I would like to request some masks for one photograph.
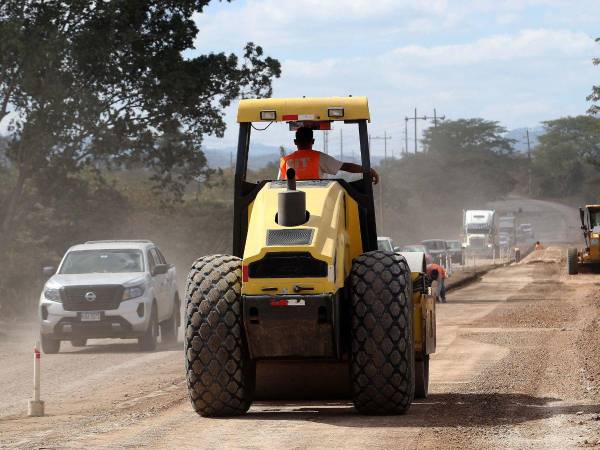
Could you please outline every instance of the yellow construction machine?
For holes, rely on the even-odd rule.
[[[585,247],[582,251],[575,248],[569,248],[567,258],[567,268],[570,275],[576,274],[584,270],[596,270],[600,269],[600,205],[586,205],[585,208],[580,208],[581,229],[584,237]]]
[[[358,411],[367,414],[403,414],[415,397],[426,397],[429,377],[429,355],[435,351],[435,304],[431,295],[431,281],[426,275],[424,253],[405,255],[378,250],[367,125],[370,119],[367,99],[363,97],[315,98],[241,100],[238,111],[239,133],[235,180],[233,255],[214,255],[201,257],[194,263],[188,278],[185,347],[185,359],[189,396],[195,411],[203,416],[231,416],[245,413],[255,398],[350,397]],[[327,131],[333,124],[357,126],[363,173],[360,180],[328,179],[296,180],[293,169],[288,170],[286,181],[268,180],[252,183],[246,179],[252,130],[263,130],[280,121],[293,130],[300,126]],[[321,389],[311,391],[306,387],[320,385]]]

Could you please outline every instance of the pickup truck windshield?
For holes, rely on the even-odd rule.
[[[378,243],[378,249],[382,251],[393,251],[393,249],[392,245],[389,240],[378,240],[377,245]]]
[[[60,274],[108,273],[118,273],[143,272],[143,265],[142,252],[138,250],[82,250],[80,251],[73,251],[68,253],[60,270]]]

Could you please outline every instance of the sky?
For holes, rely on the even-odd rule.
[[[282,76],[274,82],[273,97],[366,95],[369,99],[372,120],[370,131],[374,136],[389,135],[388,151],[401,151],[404,147],[404,117],[413,114],[416,106],[420,115],[432,115],[434,108],[448,119],[479,117],[497,121],[506,128],[536,127],[543,121],[569,115],[584,114],[589,105],[585,99],[594,84],[600,84],[600,67],[592,66],[592,58],[600,55],[600,44],[594,41],[600,34],[600,5],[598,0],[423,0],[235,0],[231,3],[215,1],[194,17],[200,30],[191,54],[226,51],[240,54],[246,42],[251,41],[263,47],[266,54],[282,62]],[[211,148],[234,147],[237,133],[235,118],[236,104],[227,110],[228,131],[223,139],[207,137],[204,145]],[[292,135],[281,125],[252,136],[259,143],[274,145],[289,143]],[[383,140],[373,141],[373,153],[382,152]],[[328,145],[339,145],[339,135],[333,131]],[[427,122],[420,122],[419,127],[429,126]]]

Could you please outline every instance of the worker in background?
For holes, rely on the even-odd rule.
[[[433,281],[437,281],[437,291],[435,294],[437,302],[446,303],[446,293],[445,286],[446,272],[444,268],[440,265],[436,263],[432,263],[426,266],[427,274]]]
[[[296,132],[294,142],[298,149],[289,155],[281,157],[280,164],[279,175],[278,179],[282,180],[286,179],[286,175],[287,169],[291,168],[295,169],[296,179],[300,180],[321,179],[324,174],[334,175],[339,171],[343,171],[351,173],[362,173],[363,169],[361,165],[340,161],[327,154],[312,149],[314,144],[313,129],[306,127],[300,127]],[[370,170],[374,185],[379,182],[379,174],[373,169]]]
[[[541,241],[537,241],[535,245],[535,250],[543,250],[544,248],[544,246],[539,242]]]

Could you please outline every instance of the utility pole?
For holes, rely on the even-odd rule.
[[[387,160],[387,141],[392,139],[392,137],[387,135],[387,131],[384,131],[384,137],[378,136],[373,137],[369,136],[369,147],[370,145],[371,140],[383,140],[384,142],[384,160]],[[392,153],[392,158],[393,156],[393,151]]]
[[[323,147],[324,153],[328,154],[328,135],[329,131],[327,130],[325,130],[323,136]]]
[[[405,117],[405,129],[404,133],[405,137],[405,142],[404,153],[407,154],[408,154],[408,130],[407,132],[408,117]]]
[[[528,155],[528,194],[530,198],[532,194],[532,169],[531,165],[532,161],[531,156],[531,151],[530,142],[529,131],[527,127],[526,131]]]
[[[436,108],[434,108],[434,114],[433,119],[434,127],[438,127],[437,126],[438,119],[444,120],[445,118],[445,116],[442,116],[438,117],[437,114]]]
[[[417,108],[415,108],[414,117],[414,152],[416,155],[417,151],[417,122],[418,118],[417,113]],[[427,120],[425,115],[424,120]]]
[[[417,136],[417,120],[428,120],[430,119],[426,116],[419,117],[417,114],[417,108],[415,108],[414,113],[414,117],[405,117],[405,150],[408,154],[408,130],[407,132],[408,121],[414,120],[414,153],[416,154],[418,150],[417,145],[418,145]]]
[[[433,120],[434,127],[437,127],[438,120],[444,120],[446,116],[437,116],[437,110],[434,108],[433,118],[425,115],[420,117],[417,114],[417,108],[415,108],[414,117],[405,117],[405,153],[408,153],[408,122],[412,120],[414,121],[414,151],[416,154],[418,150],[417,129],[417,121],[420,120],[428,121],[429,120]]]

